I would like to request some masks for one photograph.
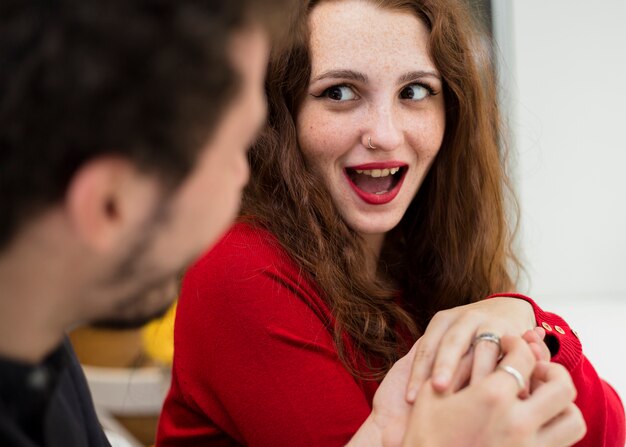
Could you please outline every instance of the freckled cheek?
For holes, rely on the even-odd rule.
[[[436,157],[442,144],[445,127],[444,123],[440,120],[431,120],[427,121],[423,121],[420,126],[411,133],[411,145],[416,152],[418,157],[424,161],[428,161]]]
[[[335,162],[343,153],[344,142],[342,140],[342,135],[346,135],[337,126],[327,122],[319,122],[315,124],[311,123],[308,127],[301,127],[299,133],[299,141],[300,147],[307,162],[314,165],[319,168],[323,168]]]

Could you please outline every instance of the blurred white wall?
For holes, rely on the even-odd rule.
[[[548,310],[556,310],[580,331],[584,349],[602,375],[618,388],[622,397],[626,398],[626,28],[626,0],[492,0],[496,34],[503,60],[501,71],[504,106],[510,113],[510,125],[516,160],[514,168],[516,187],[522,210],[521,248],[530,281],[524,288]]]

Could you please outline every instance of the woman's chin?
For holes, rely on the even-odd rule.
[[[347,220],[346,219],[348,226],[365,238],[372,237],[379,235],[383,235],[395,228],[400,222],[402,215],[398,217],[394,216],[386,216],[381,219],[381,216],[364,216],[359,219],[355,219],[351,221]]]

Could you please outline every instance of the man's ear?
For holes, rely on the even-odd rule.
[[[145,223],[153,211],[159,197],[159,189],[156,177],[139,172],[134,164],[128,160],[120,157],[100,157],[92,160],[83,165],[75,174],[67,188],[65,208],[71,225],[76,234],[86,245],[99,252],[111,252],[119,249],[128,242],[128,237],[136,233],[138,228]]]

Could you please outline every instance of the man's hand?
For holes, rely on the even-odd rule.
[[[464,359],[460,374],[446,392],[440,394],[428,380],[418,394],[414,407],[406,402],[404,392],[418,348],[417,342],[408,354],[397,362],[382,382],[374,398],[373,411],[351,441],[348,446],[423,447],[451,447],[532,446],[553,447],[570,445],[584,436],[585,426],[579,410],[573,403],[575,390],[569,374],[561,365],[547,363],[549,352],[543,341],[544,331],[536,328],[520,337],[506,336],[502,338],[503,357],[501,364],[511,366],[519,371],[530,388],[521,393],[514,377],[498,368],[476,384],[467,385],[472,363],[471,358]],[[523,400],[518,396],[528,396],[528,390],[531,396]]]
[[[380,385],[373,399],[373,411],[347,446],[355,447],[376,446],[395,447],[401,445],[412,407],[405,399],[405,390],[417,348],[416,343],[408,354],[396,362]]]
[[[586,429],[581,413],[573,403],[576,393],[570,376],[562,366],[541,361],[537,364],[535,355],[526,340],[520,337],[504,336],[501,342],[505,355],[500,364],[510,366],[520,372],[526,384],[532,383],[531,395],[523,400],[518,397],[520,389],[515,378],[501,369],[497,369],[484,378],[455,393],[451,391],[440,393],[435,390],[430,381],[426,382],[418,394],[407,427],[403,445],[423,447],[494,447],[498,446],[517,447],[555,447],[571,445],[583,437]]]

